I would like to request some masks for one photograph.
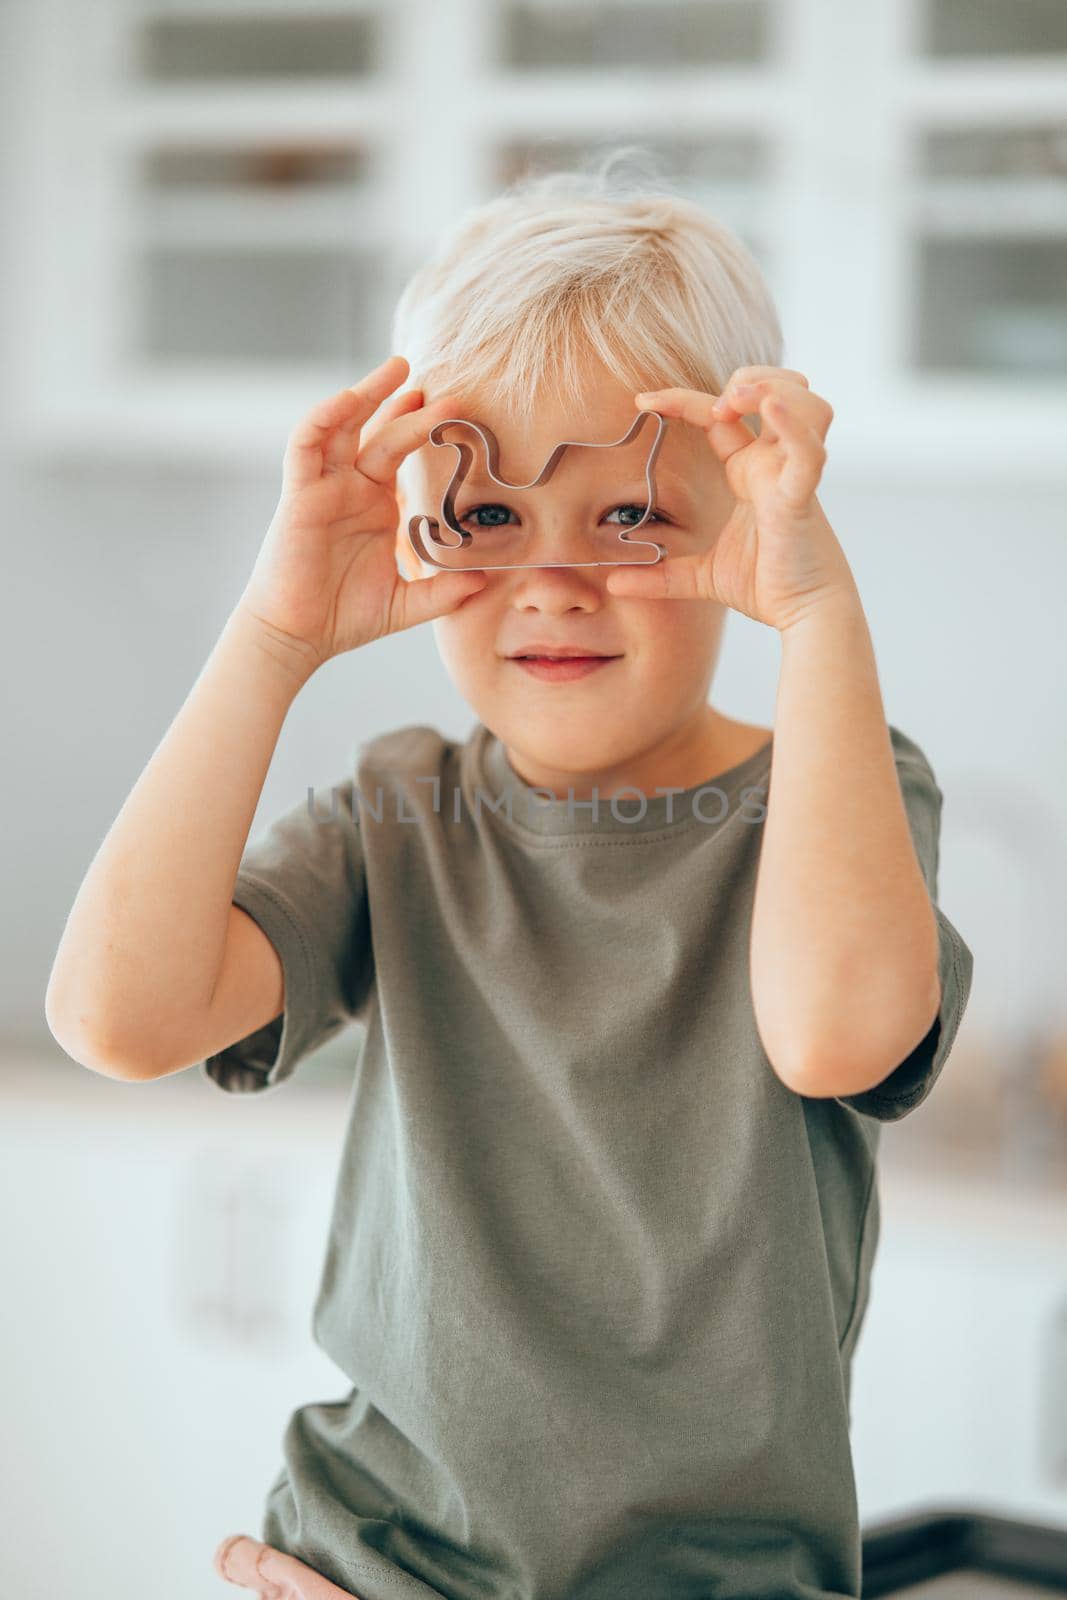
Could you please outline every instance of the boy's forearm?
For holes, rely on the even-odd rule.
[[[754,1009],[763,1046],[782,1080],[802,1094],[829,1095],[857,1093],[882,1080],[919,1043],[934,1021],[939,1002],[937,922],[912,840],[882,702],[872,641],[858,594],[838,597],[780,634],[782,651],[769,792],[753,910],[750,956]]]
[[[91,864],[71,909],[52,969],[45,1005],[49,1026],[62,1044],[89,1065],[132,1070],[172,1056],[183,1026],[207,1008],[223,960],[234,881],[274,750],[289,707],[310,674],[239,608],[234,610],[179,712],[127,798]]]

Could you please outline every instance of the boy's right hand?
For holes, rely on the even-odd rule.
[[[283,646],[309,675],[331,657],[450,612],[487,583],[483,571],[443,573],[424,579],[406,581],[396,569],[395,544],[399,514],[395,477],[402,458],[425,443],[431,428],[454,410],[457,402],[446,395],[427,407],[418,388],[384,402],[411,370],[403,357],[393,356],[355,385],[317,404],[290,432],[284,459],[282,493],[254,569],[236,608],[262,626],[274,647]],[[367,435],[366,424],[380,405],[373,432]]]

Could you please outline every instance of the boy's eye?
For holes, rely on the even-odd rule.
[[[507,518],[511,513],[509,508],[499,503],[486,503],[472,508],[461,516],[457,516],[457,521],[461,524],[478,517],[483,513],[489,514],[488,520],[478,521],[477,526],[483,528],[503,525]],[[633,525],[641,521],[646,509],[645,504],[628,503],[614,508],[605,516],[612,516],[618,511],[634,511],[636,515],[628,525]],[[649,521],[665,521],[664,517],[657,511],[653,511]]]
[[[615,508],[609,515],[613,515],[615,511],[635,511],[638,515],[633,519],[635,523],[640,522],[647,509],[646,504],[626,504]],[[649,521],[661,521],[665,520],[662,514],[654,510],[649,517]]]
[[[485,513],[489,513],[489,519],[478,523],[479,527],[499,526],[505,521],[510,512],[508,508],[500,504],[491,503],[473,507],[461,516],[457,516],[457,521],[461,524]]]

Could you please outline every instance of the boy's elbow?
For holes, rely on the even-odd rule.
[[[45,997],[45,1017],[50,1033],[62,1050],[77,1064],[104,1076],[120,1081],[140,1081],[154,1076],[148,1063],[130,1053],[98,1023],[95,1027],[90,1018],[64,1008],[50,985]]]
[[[906,1015],[898,1011],[892,1016],[892,1025],[885,1028],[876,1036],[858,1037],[854,1032],[844,1041],[827,1039],[794,1041],[791,1049],[778,1049],[768,1057],[776,1074],[786,1087],[803,1096],[825,1098],[858,1094],[874,1088],[892,1074],[925,1039],[939,1016],[942,998],[940,978],[936,973],[924,1004]]]

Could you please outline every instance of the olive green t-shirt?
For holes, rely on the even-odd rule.
[[[861,1544],[849,1434],[849,1376],[879,1231],[876,1153],[881,1121],[903,1117],[925,1099],[948,1057],[971,988],[972,952],[938,906],[942,1009],[928,1036],[877,1088],[842,1099],[803,1097],[781,1083],[759,1043],[750,992],[747,948],[763,820],[773,802],[772,742],[708,784],[647,797],[550,798],[517,776],[499,739],[479,722],[463,743],[425,726],[402,727],[359,745],[351,776],[302,800],[247,846],[233,895],[276,945],[285,973],[285,1012],[197,1068],[225,1091],[252,1092],[283,1083],[304,1056],[352,1022],[354,1077],[312,1333],[350,1387],[297,1409],[283,1434],[283,1465],[267,1494],[261,1537],[365,1600],[827,1600],[859,1595]],[[898,778],[930,894],[936,904],[941,791],[920,747],[891,726]]]

